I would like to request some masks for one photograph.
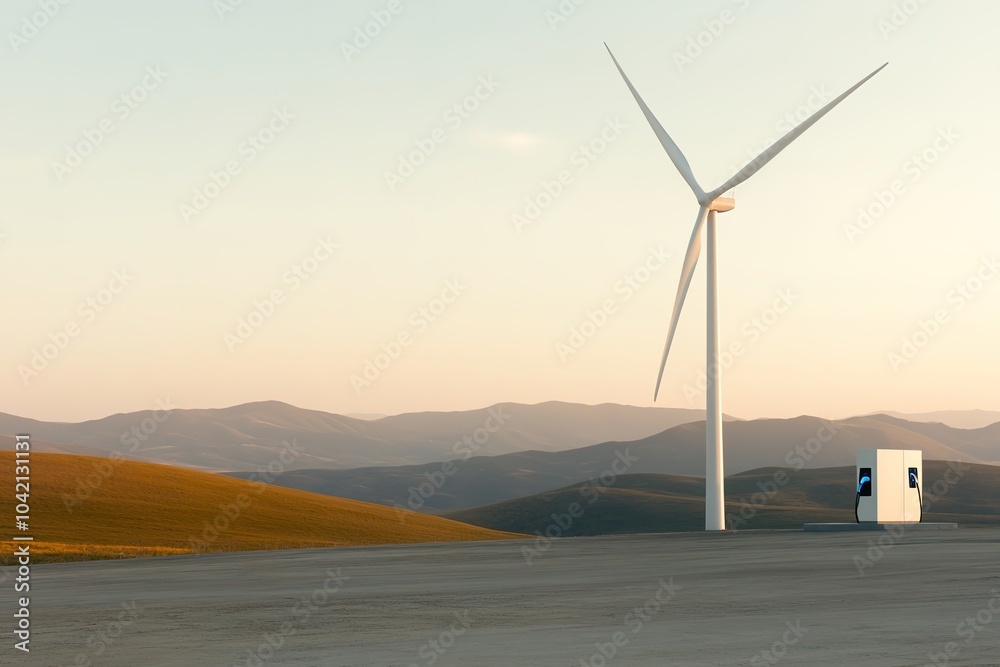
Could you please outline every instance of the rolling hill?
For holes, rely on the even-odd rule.
[[[704,478],[667,475],[624,475],[604,489],[589,483],[579,484],[522,498],[450,512],[443,515],[459,521],[499,530],[533,534],[537,533],[569,536],[702,530],[704,526]],[[786,468],[769,468],[751,471],[727,478],[727,525],[738,529],[781,528],[801,528],[804,522],[853,522],[853,490],[855,467],[851,466],[798,471]],[[927,500],[925,521],[956,521],[963,525],[1000,525],[1000,467],[969,464],[960,481],[939,498],[933,497],[932,483],[942,479],[949,463],[926,460],[924,469]],[[755,502],[760,504],[764,496],[752,497],[762,489],[777,489],[762,507],[750,509]],[[787,482],[779,486],[774,484],[777,474]]]
[[[468,447],[467,440],[474,437],[478,455],[496,455],[525,451],[561,451],[612,440],[631,440],[650,436],[677,425],[704,419],[704,411],[666,408],[644,408],[608,404],[592,406],[553,402],[536,405],[503,404],[476,411],[413,413],[375,419],[346,417],[270,401],[219,409],[147,411],[116,415],[80,423],[43,422],[0,413],[0,434],[31,433],[38,444],[35,451],[78,454],[101,455],[117,452],[130,460],[166,463],[196,469],[216,471],[255,469],[268,464],[280,455],[287,441],[301,445],[301,452],[290,468],[324,468],[343,469],[371,466],[416,464],[456,458],[455,446]],[[0,448],[9,449],[9,437],[0,442]]]
[[[34,561],[87,559],[128,556],[314,547],[506,539],[515,537],[429,515],[400,512],[390,508],[260,484],[169,466],[71,455],[31,453],[30,520]],[[0,487],[14,489],[14,453],[0,451]],[[7,517],[14,517],[13,497],[9,491],[0,500],[0,513]],[[10,565],[11,541],[4,541],[1,562]]]
[[[699,422],[678,426],[654,436],[631,442],[611,442],[560,452],[520,452],[499,456],[475,457],[453,463],[455,468],[450,475],[441,463],[396,467],[369,467],[351,470],[316,469],[287,472],[274,479],[278,485],[386,505],[399,505],[423,511],[438,512],[489,504],[544,492],[597,478],[623,457],[632,459],[623,473],[704,476],[705,423]],[[922,449],[925,459],[979,462],[991,462],[1000,459],[1000,425],[972,433],[937,425],[915,424],[883,416],[856,418],[835,423],[808,416],[785,420],[728,421],[723,428],[726,441],[726,474],[731,475],[756,468],[781,466],[820,468],[854,465],[856,450],[866,448]],[[245,478],[252,473],[232,473]]]

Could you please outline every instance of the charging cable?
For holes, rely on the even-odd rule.
[[[910,481],[917,490],[919,507],[920,511],[919,516],[918,523],[922,523],[923,513],[922,500],[922,496],[919,483],[916,472],[910,471],[909,475]]]

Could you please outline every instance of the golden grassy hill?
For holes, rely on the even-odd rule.
[[[73,455],[31,453],[30,531],[34,563],[210,552],[507,539],[522,537],[422,514],[398,511],[394,508],[299,491],[163,465]],[[14,519],[14,452],[1,451],[0,460],[0,515],[8,526]],[[12,543],[4,538],[0,552],[0,564],[11,565]]]

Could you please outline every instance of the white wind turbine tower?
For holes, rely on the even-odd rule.
[[[644,102],[605,43],[618,70],[669,157],[695,195],[700,207],[684,261],[669,330],[659,370],[654,396],[656,400],[681,310],[701,251],[701,234],[707,220],[707,319],[706,494],[706,531],[725,530],[723,444],[721,397],[721,381],[719,364],[717,233],[716,214],[733,210],[736,200],[722,195],[751,177],[816,122],[881,70],[889,63],[884,64],[810,117],[768,148],[722,185],[707,193],[700,187],[685,156]]]

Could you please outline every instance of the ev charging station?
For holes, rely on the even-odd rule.
[[[804,523],[805,532],[862,531],[886,531],[901,530],[900,524],[907,524],[906,530],[931,530],[958,529],[958,523],[924,521],[922,504],[923,488],[922,451],[917,450],[862,449],[857,451],[855,481],[855,523]]]
[[[922,452],[918,450],[863,449],[857,452],[856,481],[857,481],[855,514],[857,523],[880,524],[916,523],[922,522]]]

